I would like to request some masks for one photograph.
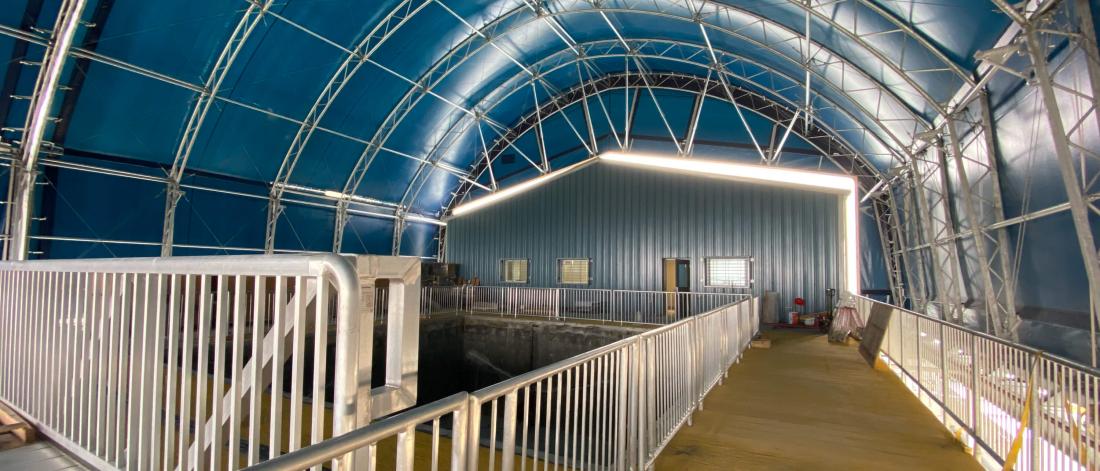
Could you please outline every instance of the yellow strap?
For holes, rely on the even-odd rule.
[[[1070,406],[1068,399],[1064,399],[1064,408],[1071,425],[1074,444],[1078,452],[1078,463],[1082,464],[1086,463],[1086,455],[1084,450],[1081,445],[1081,432],[1080,427],[1077,421],[1077,415]]]
[[[1025,403],[1020,418],[1020,427],[1013,441],[1009,452],[1004,462],[1003,471],[1008,471],[1013,470],[1019,457],[1023,442],[1024,434],[1028,424],[1031,411],[1032,398],[1036,381],[1035,376],[1038,358],[1032,363]]]

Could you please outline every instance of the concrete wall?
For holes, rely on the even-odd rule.
[[[811,309],[825,309],[825,288],[839,288],[841,272],[839,247],[843,229],[839,225],[840,203],[836,195],[735,182],[725,180],[597,163],[531,191],[473,213],[450,220],[447,232],[446,261],[460,264],[463,277],[479,277],[484,285],[500,285],[500,259],[513,258],[530,259],[530,286],[557,287],[557,260],[561,258],[591,258],[591,288],[661,290],[663,257],[691,259],[692,291],[720,291],[704,288],[704,257],[745,256],[754,257],[754,294],[778,290],[782,306],[788,306],[797,295],[806,299]],[[879,250],[877,239],[867,250]]]
[[[463,391],[473,391],[642,332],[639,328],[491,317],[445,315],[422,320],[420,330],[419,375],[418,404],[424,404]],[[376,324],[373,368],[374,386],[382,385],[384,366],[384,328]]]

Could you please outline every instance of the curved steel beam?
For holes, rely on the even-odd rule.
[[[372,162],[374,156],[378,153],[381,146],[392,132],[392,130],[401,119],[395,120],[391,118],[396,114],[406,114],[416,103],[409,104],[408,99],[409,94],[407,94],[405,99],[391,110],[390,116],[385,120],[380,128],[381,133],[376,133],[376,137],[383,136],[387,136],[380,139],[372,139],[364,153],[366,157],[360,159],[352,173],[349,183],[359,179],[354,176],[363,174],[363,170],[358,170],[367,165],[366,163]],[[707,26],[716,29],[724,34],[731,35],[750,42],[759,47],[761,47],[794,63],[801,68],[810,67],[806,64],[801,64],[777,49],[778,45],[787,41],[782,41],[771,44],[766,44],[748,36],[727,28],[707,24]],[[862,71],[859,71],[859,75],[868,82],[877,84],[876,89],[879,95],[874,99],[881,100],[886,96],[890,96],[897,103],[902,105],[910,114],[914,116],[914,126],[922,124],[927,126],[919,116],[912,113],[912,110],[905,105],[903,100]],[[425,83],[424,79],[430,77],[432,73],[438,70],[438,65],[446,63],[453,55],[450,53],[435,64],[430,71],[418,81],[413,82],[421,86],[415,86],[410,89],[410,92],[416,92],[418,88],[422,97],[424,90],[431,90],[431,85],[420,85]],[[526,3],[522,6],[514,9],[499,16],[487,25],[488,28],[494,28],[500,25],[507,19],[518,13],[526,11],[530,6]],[[491,41],[492,36],[480,34],[476,30],[475,33],[470,35],[459,47],[452,49],[452,51],[461,50],[465,47],[468,48],[471,40],[475,39],[478,36],[485,40],[485,45],[490,45],[494,46]],[[844,61],[833,53],[829,52],[829,58],[820,63],[826,64],[826,69],[832,64],[842,63],[845,70],[850,68],[859,69],[853,65]],[[666,12],[660,13],[639,9],[628,9],[618,8],[616,9],[600,9],[595,11],[620,12],[631,12],[657,14],[670,15]],[[558,11],[551,12],[547,11],[541,11],[537,17],[552,16],[588,11],[594,11],[591,9],[572,11],[558,9]],[[770,23],[765,19],[757,16],[754,16],[766,29],[769,24],[774,27],[781,28],[791,34],[797,35],[791,30],[783,26]],[[731,7],[721,4],[715,4],[715,12],[727,11]],[[857,90],[847,89],[845,93],[862,93],[867,90]],[[919,88],[910,78],[906,77],[907,81],[915,87]],[[824,46],[818,45],[818,51],[828,51]],[[752,13],[741,10],[736,10],[746,14],[752,15]],[[816,72],[824,78],[825,78],[821,71]],[[286,174],[285,179],[289,181],[290,176]],[[876,110],[883,108],[875,106]],[[922,94],[927,96],[927,92]],[[883,118],[879,121],[885,121]],[[856,73],[853,69],[852,73]],[[415,101],[419,101],[418,97]],[[397,113],[393,112],[397,109]],[[353,189],[347,191],[353,191]]]
[[[34,194],[36,185],[38,160],[46,128],[51,118],[52,103],[56,96],[61,78],[75,35],[81,24],[81,17],[87,4],[87,0],[74,0],[63,3],[58,11],[51,38],[45,51],[25,121],[24,133],[20,145],[20,157],[12,162],[5,222],[7,227],[4,254],[7,260],[25,260],[29,251],[29,240],[34,208]]]
[[[467,39],[438,61],[416,83],[421,84],[435,76],[436,80],[425,86],[410,88],[400,102],[393,108],[356,164],[345,186],[345,192],[353,191],[378,152],[380,148],[404,118],[425,94],[423,90],[430,90],[459,65],[486,46],[496,47],[492,42],[492,38],[504,35],[490,36],[476,29]],[[725,28],[710,26],[725,34],[731,35],[765,48],[805,69],[812,68],[809,64],[800,64],[776,49],[747,36]],[[882,106],[875,106],[876,113],[872,113],[860,104],[858,100],[852,99],[864,112],[878,123],[881,129],[887,129],[887,119],[880,117]],[[495,29],[512,15],[522,12],[523,8],[517,8],[489,23],[483,29]],[[914,126],[928,126],[919,115],[913,114],[895,94],[890,96],[911,115]],[[338,248],[342,238],[342,227],[346,222],[346,218],[337,217],[337,226],[334,230],[334,248]],[[554,12],[540,10],[537,19],[555,18],[559,15],[577,12],[560,11]],[[877,87],[879,92],[876,99],[880,101],[892,92],[885,88]],[[905,149],[909,145],[890,133],[900,149]],[[833,83],[829,77],[816,70],[813,72],[829,84]],[[850,95],[853,91],[843,89],[843,85],[839,88],[832,86],[842,95]],[[476,39],[482,39],[483,43],[479,47],[471,48],[471,42]],[[413,184],[424,168],[423,161],[410,184]],[[515,27],[504,33],[519,29],[534,19]],[[458,51],[466,52],[456,62],[455,57]],[[874,79],[864,74],[862,78],[874,84]],[[454,65],[450,69],[440,70],[443,65]],[[527,67],[521,67],[528,75],[532,75]],[[426,161],[431,162],[430,154]],[[473,27],[463,21],[468,26]]]
[[[678,41],[644,39],[631,41],[626,48],[616,39],[580,44],[586,59],[618,58],[625,57],[629,48],[632,53],[649,60],[667,60],[707,68],[707,63],[697,62],[706,55],[701,45]],[[511,95],[529,86],[524,74],[516,74],[504,83],[511,84],[495,88],[495,93],[479,102],[475,107],[491,112]],[[800,85],[794,78],[726,51],[715,51],[724,58],[723,63],[743,62],[766,71],[770,75],[763,81],[777,87],[790,83],[783,89],[793,89]],[[583,60],[573,55],[570,49],[562,49],[534,66],[547,75]],[[461,116],[434,145],[427,159],[439,159],[446,155],[445,149],[441,155],[439,149],[447,138],[462,135],[475,123],[470,119]],[[727,67],[725,73],[741,82],[748,83],[787,102],[792,108],[800,106],[793,99],[783,96],[781,91],[771,90],[757,81],[759,73],[753,78],[747,73],[737,74]],[[853,123],[864,125],[857,117],[825,96],[818,94],[818,98],[845,115]],[[892,148],[873,132],[865,129],[859,131],[871,137],[884,149]],[[894,159],[905,160],[897,155],[892,155]],[[404,198],[400,204],[405,205],[408,200]],[[859,102],[853,102],[856,106],[863,107]],[[415,184],[416,178],[410,184]]]
[[[840,5],[849,4],[861,6],[870,10],[894,25],[897,29],[893,31],[877,31],[867,34],[876,36],[896,32],[902,33],[921,45],[924,49],[928,51],[948,69],[970,86],[975,85],[973,74],[967,71],[959,64],[950,58],[936,45],[911,25],[879,5],[873,0],[833,0],[825,1],[819,0],[816,7],[808,2],[804,9],[812,11],[819,19],[826,20],[832,27],[848,31],[854,35],[859,36],[859,33],[849,28],[843,27],[824,13],[818,12],[814,8],[821,7],[831,8],[835,11]],[[800,0],[789,0],[796,5],[801,6]],[[852,15],[858,18],[858,11]],[[882,51],[888,53],[898,51]],[[854,12],[858,7],[852,7]],[[904,57],[904,51],[899,55]]]
[[[269,211],[265,236],[265,250],[272,251],[274,247],[274,233],[281,207],[279,202],[301,155],[318,126],[346,85],[358,72],[371,56],[407,22],[435,0],[403,0],[377,23],[371,31],[356,45],[351,54],[347,54],[344,60],[327,82],[325,87],[314,102],[291,142],[283,159],[270,193]]]
[[[733,97],[726,94],[726,88],[717,83],[697,76],[673,73],[652,73],[649,78],[654,88],[674,90],[703,94],[711,98],[729,102],[735,101],[747,110],[776,123],[790,122],[797,112],[786,108],[763,96],[740,88],[735,88]],[[832,159],[839,167],[859,178],[862,188],[872,188],[879,180],[879,171],[867,163],[843,141],[811,121],[809,127],[803,126],[798,128],[810,130],[796,133],[826,157]],[[614,74],[598,78],[592,82],[579,85],[554,98],[544,105],[542,110],[529,112],[520,122],[507,133],[510,138],[515,139],[534,128],[538,116],[545,118],[561,112],[578,102],[586,96],[627,87],[637,88],[641,85],[629,85],[627,74]],[[487,158],[480,161],[470,173],[476,176],[485,171],[485,163],[492,160],[508,146],[504,142],[497,142],[487,154]],[[447,206],[445,212],[449,212],[473,188],[468,185],[461,185],[452,200]]]
[[[273,0],[264,0],[263,3],[251,1],[218,56],[204,83],[203,90],[199,92],[182,133],[168,178],[165,202],[165,209],[162,232],[161,257],[171,256],[174,239],[174,225],[176,208],[182,194],[179,184],[187,165],[192,150],[207,115],[224,81],[251,34],[260,23],[264,14],[271,5]]]

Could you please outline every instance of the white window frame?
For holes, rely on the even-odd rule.
[[[708,257],[704,258],[703,271],[704,287],[708,288],[731,289],[750,289],[754,283],[753,274],[753,266],[754,258],[746,256],[717,256],[715,257]],[[715,284],[711,282],[710,263],[715,260],[733,260],[744,261],[746,268],[745,284],[741,285],[723,284]]]
[[[557,260],[557,280],[559,285],[585,286],[590,285],[592,280],[592,259],[586,258],[561,258]],[[568,282],[563,279],[563,266],[564,262],[579,262],[582,261],[586,263],[586,268],[585,268],[587,276],[585,282]]]
[[[530,282],[531,274],[531,265],[529,259],[517,258],[500,259],[499,271],[500,269],[499,278],[502,283],[511,284],[527,284]],[[522,281],[513,281],[506,278],[508,271],[506,267],[509,262],[524,262],[526,265],[526,278]]]

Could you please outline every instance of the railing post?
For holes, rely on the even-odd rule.
[[[505,396],[503,427],[503,441],[501,453],[502,458],[501,465],[501,471],[513,471],[514,467],[515,453],[516,422],[517,410],[517,390],[514,389]],[[496,444],[490,444],[491,447]]]
[[[939,327],[939,339],[941,378],[941,419],[946,425],[949,405],[947,395],[947,381],[948,383],[947,372],[946,345],[945,328],[943,323],[938,323]]]
[[[916,326],[916,378],[918,386],[918,398],[923,389],[922,373],[923,367],[921,357],[922,346],[920,320],[919,318],[914,318]]]
[[[970,420],[970,425],[975,439],[980,438],[979,425],[980,409],[981,403],[978,390],[978,367],[977,336],[971,335],[970,338],[970,399],[971,403]]]
[[[560,289],[555,288],[554,291],[553,311],[555,318],[561,318],[561,312],[560,308],[561,302],[560,303],[561,298],[561,294],[562,294]]]
[[[470,396],[467,408],[468,414],[467,418],[468,426],[466,452],[466,471],[476,471],[478,466],[480,439],[481,403],[475,396]]]
[[[452,425],[451,450],[451,466],[453,470],[460,470],[465,466],[468,452],[476,455],[476,449],[468,450],[468,447],[462,444],[468,444],[467,438],[469,431],[468,421],[470,414],[470,403],[468,400],[464,407],[454,412]]]
[[[398,471],[412,471],[414,466],[415,458],[414,452],[415,450],[415,423],[406,427],[396,435],[396,457],[395,469]],[[369,465],[364,466],[360,465],[361,469],[368,469],[374,467]]]
[[[1030,394],[1027,395],[1031,401],[1029,405],[1030,409],[1027,426],[1030,432],[1030,470],[1036,470],[1040,469],[1040,435],[1037,426],[1039,422],[1040,409],[1039,398],[1041,389],[1038,384],[1041,382],[1042,370],[1040,366],[1043,357],[1034,353],[1027,354],[1031,360],[1029,370],[1029,383]]]

